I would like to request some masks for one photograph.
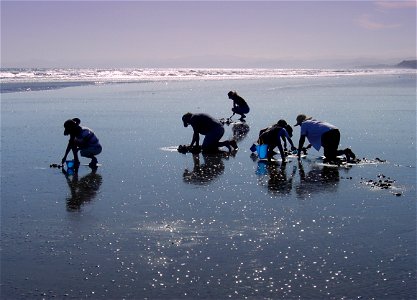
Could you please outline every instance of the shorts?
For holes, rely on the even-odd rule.
[[[99,143],[98,145],[91,146],[87,148],[80,149],[80,155],[84,157],[90,158],[101,153],[102,151],[102,147]]]
[[[240,106],[232,108],[232,110],[234,113],[241,114],[245,114],[249,113],[250,110],[248,106]]]

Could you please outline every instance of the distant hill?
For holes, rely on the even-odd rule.
[[[403,60],[402,62],[396,65],[396,67],[402,68],[406,68],[417,69],[417,60]]]

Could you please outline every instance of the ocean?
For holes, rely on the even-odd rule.
[[[277,70],[253,69],[1,69],[1,299],[86,299],[290,299],[416,299],[416,71],[403,69]],[[259,130],[284,118],[291,126],[300,112],[331,123],[341,129],[341,148],[350,147],[364,163],[353,166],[336,168],[321,165],[321,153],[311,149],[301,162],[291,158],[287,164],[259,162],[249,149],[257,139]],[[236,90],[248,103],[251,109],[244,124],[238,122],[225,126],[224,138],[238,137],[238,153],[212,156],[185,154],[167,150],[192,142],[192,129],[183,127],[181,116],[187,112],[205,112],[219,119],[231,116],[231,102],[227,97],[228,90]],[[103,152],[97,157],[101,165],[95,173],[87,167],[81,167],[77,176],[66,174],[50,165],[61,161],[68,140],[63,134],[63,121],[74,117],[81,118],[81,124],[94,130],[103,146]],[[294,126],[293,142],[298,145],[299,128]]]

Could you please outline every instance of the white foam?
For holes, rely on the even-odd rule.
[[[156,69],[149,68],[147,69],[0,69],[0,81],[4,83],[11,82],[16,82],[77,81],[122,82],[126,82],[182,80],[213,80],[236,79],[288,78],[325,77],[355,76],[376,75],[390,75],[415,74],[415,70],[409,69],[302,69],[214,69],[178,68]]]

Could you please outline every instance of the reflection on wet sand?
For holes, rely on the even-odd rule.
[[[340,178],[339,171],[338,167],[318,166],[313,165],[311,169],[306,173],[302,164],[303,163],[298,164],[299,171],[300,181],[295,189],[297,196],[302,198],[309,197],[312,193],[317,193],[336,192]]]
[[[340,178],[338,167],[317,166],[313,165],[306,173],[301,162],[298,163],[299,178],[295,187],[295,192],[298,198],[305,198],[311,196],[311,194],[315,193],[336,192]],[[269,192],[275,195],[290,195],[292,191],[294,183],[294,179],[297,171],[297,165],[292,167],[291,173],[286,169],[291,167],[286,163],[259,161],[257,167],[256,174],[260,176],[259,180],[260,186],[266,186]]]
[[[80,178],[79,177],[77,172],[70,174],[63,169],[62,171],[66,177],[67,183],[70,189],[71,195],[66,200],[66,206],[68,211],[79,211],[82,205],[93,200],[96,196],[102,183],[102,176],[96,173],[96,170],[94,170],[90,173]]]
[[[242,141],[247,135],[249,131],[250,130],[249,125],[246,124],[246,122],[234,122],[232,126],[233,138],[238,142]]]
[[[268,191],[274,194],[290,194],[292,189],[293,183],[293,179],[296,172],[296,167],[294,166],[290,175],[287,175],[286,164],[279,164],[276,163],[272,164],[268,164],[267,168],[269,176],[268,185]]]
[[[224,170],[224,166],[223,159],[229,157],[224,153],[221,152],[217,154],[202,154],[203,163],[200,162],[200,154],[193,154],[193,161],[194,165],[192,170],[185,169],[183,174],[183,178],[184,182],[202,185],[210,182],[214,179],[223,174]]]
[[[267,187],[269,192],[276,195],[286,195],[291,194],[293,183],[293,179],[295,175],[296,171],[295,165],[292,169],[291,174],[288,175],[287,168],[287,164],[283,164],[278,162],[273,162],[259,161],[256,172],[257,175],[263,175],[260,179],[260,184]],[[264,178],[264,175],[267,175],[267,183],[263,182]]]

